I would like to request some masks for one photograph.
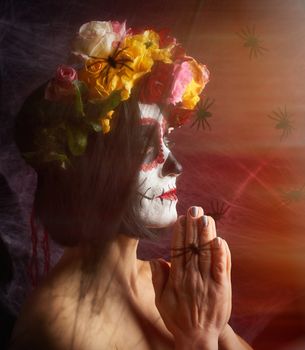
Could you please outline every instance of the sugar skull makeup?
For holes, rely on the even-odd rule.
[[[174,223],[177,218],[176,203],[177,205],[176,186],[176,178],[182,172],[182,168],[169,150],[166,138],[166,122],[157,104],[143,104],[139,103],[141,118],[143,137],[143,142],[146,147],[146,153],[139,174],[139,185],[138,189],[140,204],[140,215],[147,227],[164,227]]]

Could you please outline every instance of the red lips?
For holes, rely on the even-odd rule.
[[[157,198],[164,199],[173,200],[177,200],[178,198],[176,194],[176,189],[172,189],[172,190],[165,192],[158,196]]]

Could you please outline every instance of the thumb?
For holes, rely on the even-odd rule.
[[[155,292],[156,298],[155,296],[156,304],[160,301],[160,300],[165,289],[169,276],[170,268],[168,263],[163,259],[157,259],[159,260],[154,260],[150,261],[150,263],[152,274],[152,279],[153,285]]]

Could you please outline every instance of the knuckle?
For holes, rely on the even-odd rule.
[[[199,256],[201,261],[210,261],[211,257],[211,251],[209,250],[203,250],[201,251]]]
[[[227,252],[224,246],[219,247],[221,248],[215,249],[215,251],[216,259],[219,260],[225,260],[227,257]]]
[[[225,270],[226,272],[226,267],[224,262],[219,262],[215,264],[214,269],[215,267],[215,272],[220,275],[220,274],[224,274]]]

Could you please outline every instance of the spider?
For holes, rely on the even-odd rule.
[[[261,46],[260,45],[261,41],[260,40],[256,35],[255,30],[255,26],[254,24],[251,30],[251,28],[247,26],[240,31],[240,32],[236,33],[244,42],[243,46],[249,48],[249,57],[251,61],[252,56],[257,57],[259,56],[257,55],[262,55],[265,51],[269,50]]]
[[[223,219],[230,207],[231,206],[227,205],[223,202],[222,203],[217,200],[211,202],[211,212],[207,212],[206,215],[210,216],[216,221],[214,222],[220,221]]]
[[[127,58],[119,58],[119,56],[128,48],[119,49],[119,47],[120,43],[118,43],[113,53],[106,58],[103,58],[91,56],[90,57],[93,61],[92,63],[88,63],[87,65],[87,69],[93,73],[97,73],[95,69],[99,70],[100,66],[96,64],[106,63],[104,67],[98,72],[99,76],[102,77],[104,76],[105,82],[105,84],[108,84],[109,75],[110,69],[116,69],[124,67],[133,71],[133,68],[131,67],[126,63],[131,62],[132,62],[132,60]]]
[[[215,99],[211,100],[210,101],[209,96],[205,101],[201,100],[200,101],[198,104],[195,121],[191,124],[191,127],[197,125],[197,130],[199,130],[200,126],[205,130],[206,126],[211,130],[211,127],[207,119],[211,117],[212,117],[212,113],[207,110],[213,105]]]
[[[200,245],[199,245],[194,242],[185,247],[178,248],[174,248],[170,251],[174,252],[178,252],[176,254],[172,255],[172,258],[175,258],[185,255],[185,256],[190,253],[190,255],[187,261],[188,262],[189,262],[192,256],[195,255],[200,255],[202,251],[207,251],[213,249],[215,249],[211,247],[211,242],[208,242],[204,244]]]
[[[290,118],[289,114],[287,112],[286,107],[285,105],[284,110],[281,110],[280,107],[277,113],[277,111],[273,111],[272,113],[274,116],[271,115],[267,116],[271,119],[276,121],[277,122],[275,126],[276,129],[282,129],[282,134],[280,138],[281,141],[289,135],[293,129],[292,122],[289,118]]]
[[[282,192],[282,196],[284,203],[284,204],[288,204],[292,202],[299,202],[303,200],[305,200],[305,183],[301,188],[297,189],[293,189],[289,191],[285,192]]]

